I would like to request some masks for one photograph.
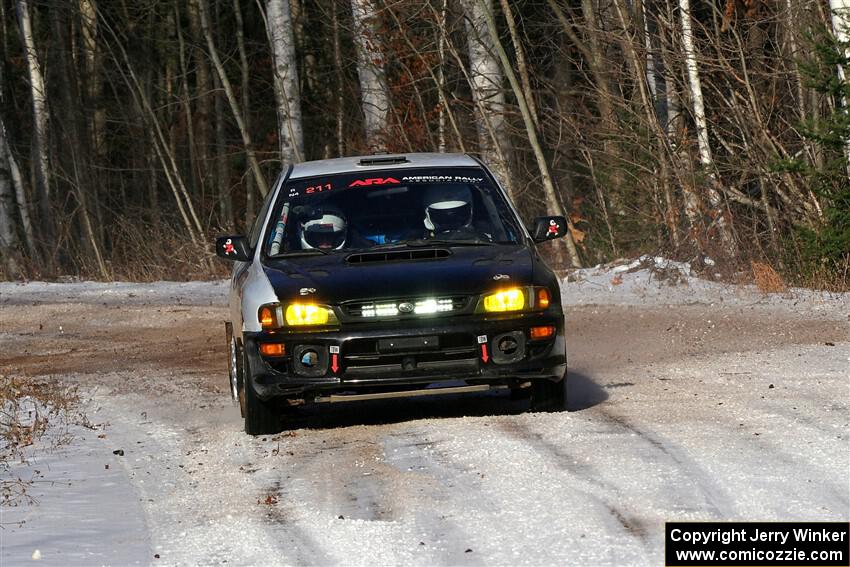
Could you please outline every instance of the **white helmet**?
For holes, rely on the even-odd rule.
[[[347,224],[341,212],[324,210],[319,217],[303,220],[300,225],[300,238],[302,249],[319,249],[326,250],[343,248],[346,242],[347,232]]]
[[[472,196],[470,191],[467,187],[435,186],[428,189],[425,199],[425,212],[424,225],[429,231],[442,232],[460,229],[471,224],[472,220]]]

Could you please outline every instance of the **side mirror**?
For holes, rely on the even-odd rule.
[[[251,262],[252,256],[247,237],[243,236],[223,236],[216,239],[216,255],[226,260],[234,261]]]
[[[539,217],[535,219],[534,229],[532,232],[532,237],[535,243],[540,243],[562,237],[566,234],[567,228],[567,220],[562,216],[548,216],[546,217]]]

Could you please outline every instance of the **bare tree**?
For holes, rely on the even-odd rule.
[[[274,86],[278,119],[278,135],[281,159],[285,164],[303,161],[304,149],[297,62],[289,0],[267,0],[267,25],[274,65]]]
[[[215,67],[240,132],[248,161],[261,195],[265,196],[269,190],[268,185],[262,173],[255,152],[251,134],[246,127],[242,118],[243,114],[215,45],[211,29],[207,0],[199,0],[200,13],[202,30],[207,42],[210,57]]]
[[[829,0],[833,32],[835,36],[842,45],[847,45],[850,30],[850,1],[846,0]],[[850,140],[845,140],[844,147],[845,156],[848,166],[848,176],[850,176]],[[840,62],[837,66],[837,74],[840,81],[846,81],[845,68]],[[846,108],[848,107],[848,102],[845,96],[842,96],[841,104]],[[842,48],[844,57],[847,56],[846,49]]]
[[[15,219],[16,202],[12,184],[11,167],[9,161],[9,155],[6,151],[5,129],[0,123],[0,260],[6,275],[13,277],[19,276],[19,270],[20,246],[16,230],[17,223]]]
[[[27,63],[32,103],[33,131],[33,145],[34,163],[33,168],[40,220],[42,234],[47,241],[51,240],[53,232],[49,198],[50,194],[50,176],[49,165],[47,91],[33,36],[29,0],[18,0],[17,5],[19,25]]]
[[[706,192],[711,209],[710,214],[717,226],[720,237],[727,254],[733,257],[736,255],[736,248],[732,234],[728,225],[721,197],[716,187],[717,179],[715,174],[706,118],[700,76],[694,44],[689,0],[679,0],[683,47],[685,52],[687,73],[690,90],[693,117],[696,128],[700,162],[709,181],[706,185]]]
[[[482,7],[487,30],[510,83],[518,103],[528,137],[539,169],[543,187],[543,195],[547,210],[553,214],[562,214],[566,216],[569,229],[563,241],[567,250],[571,264],[575,267],[581,267],[581,262],[573,238],[575,228],[561,201],[560,195],[554,185],[547,161],[543,152],[527,102],[528,93],[524,92],[511,66],[510,61],[504,48],[499,39],[494,16],[491,7],[487,5],[488,0],[479,0]],[[559,249],[556,248],[556,255],[560,264],[564,263]]]
[[[478,113],[476,123],[480,154],[490,164],[500,181],[507,187],[509,192],[513,191],[510,169],[510,140],[505,115],[505,97],[502,83],[503,75],[487,16],[493,12],[493,0],[461,0],[466,16],[465,20],[469,58],[469,77],[473,98]]]
[[[385,149],[390,105],[390,100],[378,25],[377,9],[373,0],[351,0],[354,26],[354,39],[357,49],[357,67],[362,99],[366,140],[368,148],[373,151]]]

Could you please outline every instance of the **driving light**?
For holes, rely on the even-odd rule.
[[[428,299],[416,302],[414,310],[415,314],[434,314],[434,313],[451,311],[454,309],[453,300],[449,298],[450,299]]]
[[[484,310],[487,312],[500,312],[519,311],[523,309],[525,305],[525,295],[522,289],[518,288],[511,288],[484,297]]]
[[[328,308],[314,304],[296,303],[292,303],[286,309],[285,316],[286,324],[292,326],[315,325],[324,325],[328,324],[330,313]]]

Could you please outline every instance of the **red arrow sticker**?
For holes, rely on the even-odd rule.
[[[338,363],[338,354],[333,354],[332,357],[332,361],[331,368],[334,373],[336,373],[339,368]]]
[[[485,364],[489,359],[489,358],[487,350],[487,344],[485,343],[481,345],[482,353],[482,359]]]

